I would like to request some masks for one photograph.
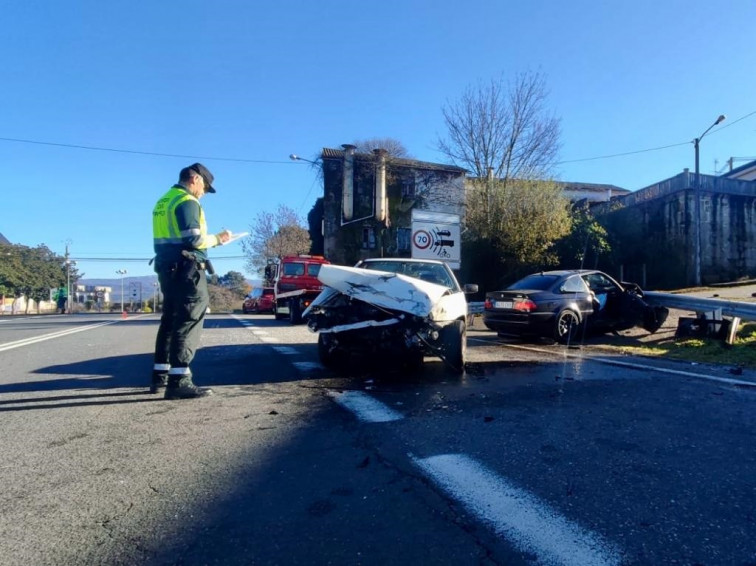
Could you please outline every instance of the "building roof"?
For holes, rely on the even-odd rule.
[[[747,163],[731,170],[720,176],[727,178],[738,178],[743,175],[751,172],[750,170],[756,169],[756,160]]]
[[[558,181],[557,183],[563,190],[590,193],[605,193],[610,190],[614,196],[618,196],[628,194],[632,191],[610,184],[602,184],[579,182],[566,182]]]
[[[392,165],[416,169],[432,170],[454,172],[454,173],[463,174],[467,173],[467,169],[451,165],[435,163],[403,158],[389,157],[390,162]],[[345,154],[344,150],[328,148],[323,148],[321,155],[323,159],[343,159]],[[355,153],[354,156],[356,160],[375,160],[374,154]]]

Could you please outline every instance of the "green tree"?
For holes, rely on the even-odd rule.
[[[498,180],[486,179],[473,181],[468,192],[463,242],[468,253],[472,251],[471,263],[477,264],[477,269],[466,274],[466,280],[474,280],[489,290],[500,288],[503,282],[513,280],[533,270],[558,264],[558,257],[555,250],[555,243],[569,233],[571,226],[569,203],[559,186],[552,182],[544,181],[512,180],[508,183]]]
[[[228,289],[241,299],[250,292],[251,288],[249,284],[242,273],[234,271],[230,271],[225,275],[221,276],[218,280],[219,285]]]
[[[250,228],[250,235],[242,240],[242,248],[247,260],[245,268],[252,274],[260,273],[270,259],[290,255],[309,253],[311,242],[308,231],[303,221],[294,210],[284,205],[279,205],[276,213],[264,212],[259,213]]]
[[[64,258],[54,253],[44,245],[40,245],[34,248],[20,245],[5,245],[0,247],[0,295],[16,297],[23,295],[39,303],[50,298],[50,289],[66,285],[67,273]],[[71,284],[75,283],[79,276],[74,266],[71,267]],[[30,305],[27,301],[27,312]]]
[[[556,243],[556,250],[560,266],[567,268],[597,268],[600,259],[607,260],[612,248],[609,243],[607,230],[594,217],[587,202],[582,201],[573,205],[571,209],[571,231]]]

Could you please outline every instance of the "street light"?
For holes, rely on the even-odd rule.
[[[67,270],[67,299],[66,297],[67,303],[67,308],[69,315],[72,311],[71,293],[70,278],[70,271],[71,265],[76,265],[76,261],[68,259],[66,259],[65,262]]]
[[[124,310],[124,276],[127,272],[127,270],[123,269],[118,269],[120,270],[116,270],[116,273],[121,275],[121,311],[123,314]]]
[[[697,287],[701,285],[701,214],[700,210],[701,206],[701,188],[699,168],[699,147],[700,141],[712,128],[725,120],[726,116],[723,114],[717,118],[715,122],[698,137],[693,140],[695,152],[695,242],[695,278],[694,283]]]
[[[290,154],[289,158],[294,161],[305,161],[310,163],[317,166],[317,162],[299,156],[295,154]]]

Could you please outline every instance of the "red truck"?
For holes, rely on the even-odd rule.
[[[285,256],[270,263],[265,269],[266,284],[272,283],[275,295],[275,318],[279,320],[287,318],[293,324],[298,324],[302,322],[302,313],[322,290],[323,286],[317,277],[321,266],[330,262],[322,256],[300,255]]]

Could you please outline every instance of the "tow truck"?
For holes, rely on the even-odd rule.
[[[274,289],[275,299],[275,308],[274,313],[277,320],[287,319],[293,324],[302,324],[302,314],[323,289],[323,284],[319,281],[318,276],[321,266],[330,263],[324,256],[299,254],[287,256],[271,261],[265,268],[265,277]]]

